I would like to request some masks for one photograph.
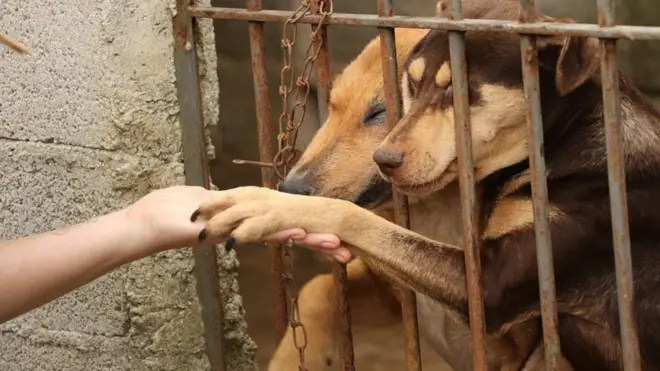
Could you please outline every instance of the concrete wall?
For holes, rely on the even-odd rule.
[[[172,48],[171,17],[175,2],[162,0],[42,1],[3,0],[0,6],[0,29],[24,43],[31,53],[25,57],[0,46],[0,238],[7,239],[46,231],[82,221],[125,206],[154,188],[183,183],[183,173]],[[205,370],[209,368],[204,351],[203,330],[195,288],[191,251],[167,252],[124,267],[50,304],[0,326],[0,371],[58,370],[77,371],[114,370]],[[227,300],[226,316],[228,358],[231,370],[253,370],[255,345],[246,335],[241,300],[237,295],[237,262],[233,253],[221,258],[223,294]],[[207,125],[215,125],[218,118],[218,89],[215,48],[210,20],[202,23],[202,72]]]

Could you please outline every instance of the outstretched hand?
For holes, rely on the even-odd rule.
[[[125,210],[125,215],[131,225],[135,226],[138,231],[138,238],[143,242],[136,245],[143,246],[147,250],[142,253],[147,255],[170,249],[186,246],[197,246],[202,244],[197,238],[204,225],[200,220],[191,222],[190,216],[201,204],[213,196],[214,192],[201,187],[189,186],[175,186],[167,188],[156,190],[143,197]],[[308,247],[332,260],[347,262],[351,256],[348,250],[340,246],[340,239],[333,234],[309,233],[299,227],[280,231],[265,237],[266,242],[284,242],[290,239],[301,245]],[[220,243],[224,241],[210,238],[203,243]]]

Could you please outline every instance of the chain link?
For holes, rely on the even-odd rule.
[[[326,18],[332,14],[334,5],[332,0],[302,0],[301,5],[284,24],[281,41],[283,64],[280,76],[281,83],[279,89],[282,105],[282,113],[279,118],[278,150],[272,162],[273,167],[279,178],[283,179],[298,153],[295,148],[298,131],[305,117],[307,100],[311,87],[309,79],[314,63],[318,57],[322,46],[320,33]],[[291,63],[293,50],[297,37],[297,26],[296,22],[309,13],[320,14],[319,22],[314,26],[306,53],[306,59],[301,72],[295,82],[295,102],[289,112],[288,107],[289,96],[294,92],[294,71]]]
[[[298,153],[295,147],[299,128],[302,124],[306,113],[306,106],[311,86],[309,79],[313,66],[321,50],[322,45],[320,32],[327,17],[333,13],[333,0],[302,0],[301,4],[284,24],[281,41],[283,64],[280,76],[279,96],[281,96],[282,112],[279,118],[278,151],[272,161],[272,166],[280,180],[284,179]],[[307,371],[305,364],[305,350],[307,346],[307,335],[305,327],[301,321],[298,303],[298,289],[294,274],[294,261],[292,253],[293,241],[289,240],[282,248],[283,274],[289,313],[289,325],[292,331],[294,345],[299,355],[299,371]],[[320,15],[319,22],[313,26],[310,41],[306,53],[306,59],[301,72],[295,82],[295,93],[294,89],[294,72],[292,62],[293,47],[297,38],[297,23],[301,18],[311,13]],[[289,97],[292,93],[295,98],[295,103],[289,112],[288,105]]]

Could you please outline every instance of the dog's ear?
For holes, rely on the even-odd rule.
[[[584,83],[597,72],[599,65],[600,48],[598,39],[593,37],[578,37],[554,35],[537,36],[537,45],[541,62],[555,67],[555,82],[558,93],[563,96],[573,91]],[[559,20],[544,16],[540,21],[547,22],[553,22],[574,23],[574,21],[569,19]]]
[[[448,7],[447,0],[439,0],[436,5],[436,16],[444,16],[444,14],[446,11]]]

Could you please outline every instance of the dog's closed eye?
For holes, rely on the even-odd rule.
[[[368,126],[379,124],[383,123],[385,119],[385,115],[386,111],[384,103],[376,103],[369,108],[365,114],[363,119],[363,123]]]

